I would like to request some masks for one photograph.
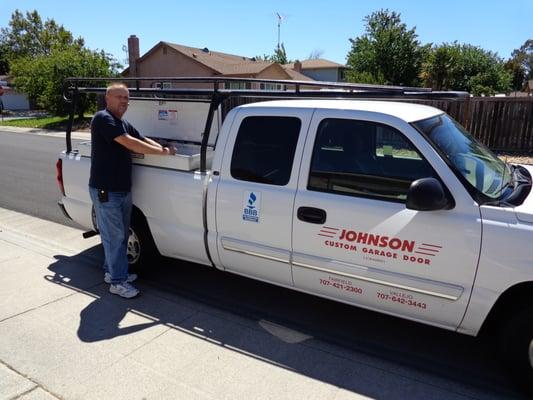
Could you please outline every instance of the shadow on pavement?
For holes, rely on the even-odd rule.
[[[96,342],[135,332],[161,324],[309,377],[373,398],[384,398],[384,386],[396,388],[386,398],[426,399],[429,387],[434,387],[440,398],[465,398],[521,398],[492,355],[489,348],[476,339],[345,305],[245,278],[199,265],[164,258],[141,274],[137,285],[142,293],[139,298],[128,300],[109,294],[99,265],[103,257],[101,247],[97,246],[71,257],[58,255],[49,269],[53,274],[46,279],[95,298],[80,314],[79,338],[84,342]],[[122,328],[120,323],[129,311],[150,321]]]

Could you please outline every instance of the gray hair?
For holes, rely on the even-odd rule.
[[[115,82],[117,83],[111,83],[106,89],[106,95],[110,94],[109,93],[118,89],[125,89],[128,91],[129,91],[127,86],[123,83]]]

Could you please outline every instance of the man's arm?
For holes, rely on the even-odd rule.
[[[154,146],[159,147],[164,147],[161,144],[147,137],[144,137],[144,141]]]
[[[122,134],[124,135],[117,136],[114,140],[131,151],[136,153],[145,154],[168,155],[175,155],[175,149],[172,147],[164,147],[160,145],[155,142],[154,141],[155,145],[147,141],[140,140],[131,136],[128,134]]]

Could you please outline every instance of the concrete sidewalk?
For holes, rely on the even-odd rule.
[[[0,399],[328,399],[335,400],[373,398],[386,399],[489,399],[518,398],[515,394],[497,393],[452,381],[399,364],[323,342],[307,335],[264,320],[252,320],[154,288],[140,280],[141,296],[132,300],[126,300],[109,294],[99,266],[102,258],[98,237],[85,240],[81,238],[81,231],[0,208]]]

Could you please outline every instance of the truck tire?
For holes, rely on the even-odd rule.
[[[500,346],[501,355],[508,369],[511,373],[511,378],[515,380],[528,394],[533,395],[533,306],[529,306],[519,311],[509,319],[503,327],[500,337],[501,341]]]
[[[148,225],[144,217],[141,213],[133,212],[132,219],[130,226],[127,248],[128,263],[131,270],[137,270],[145,268],[159,256],[159,253],[156,247]]]

